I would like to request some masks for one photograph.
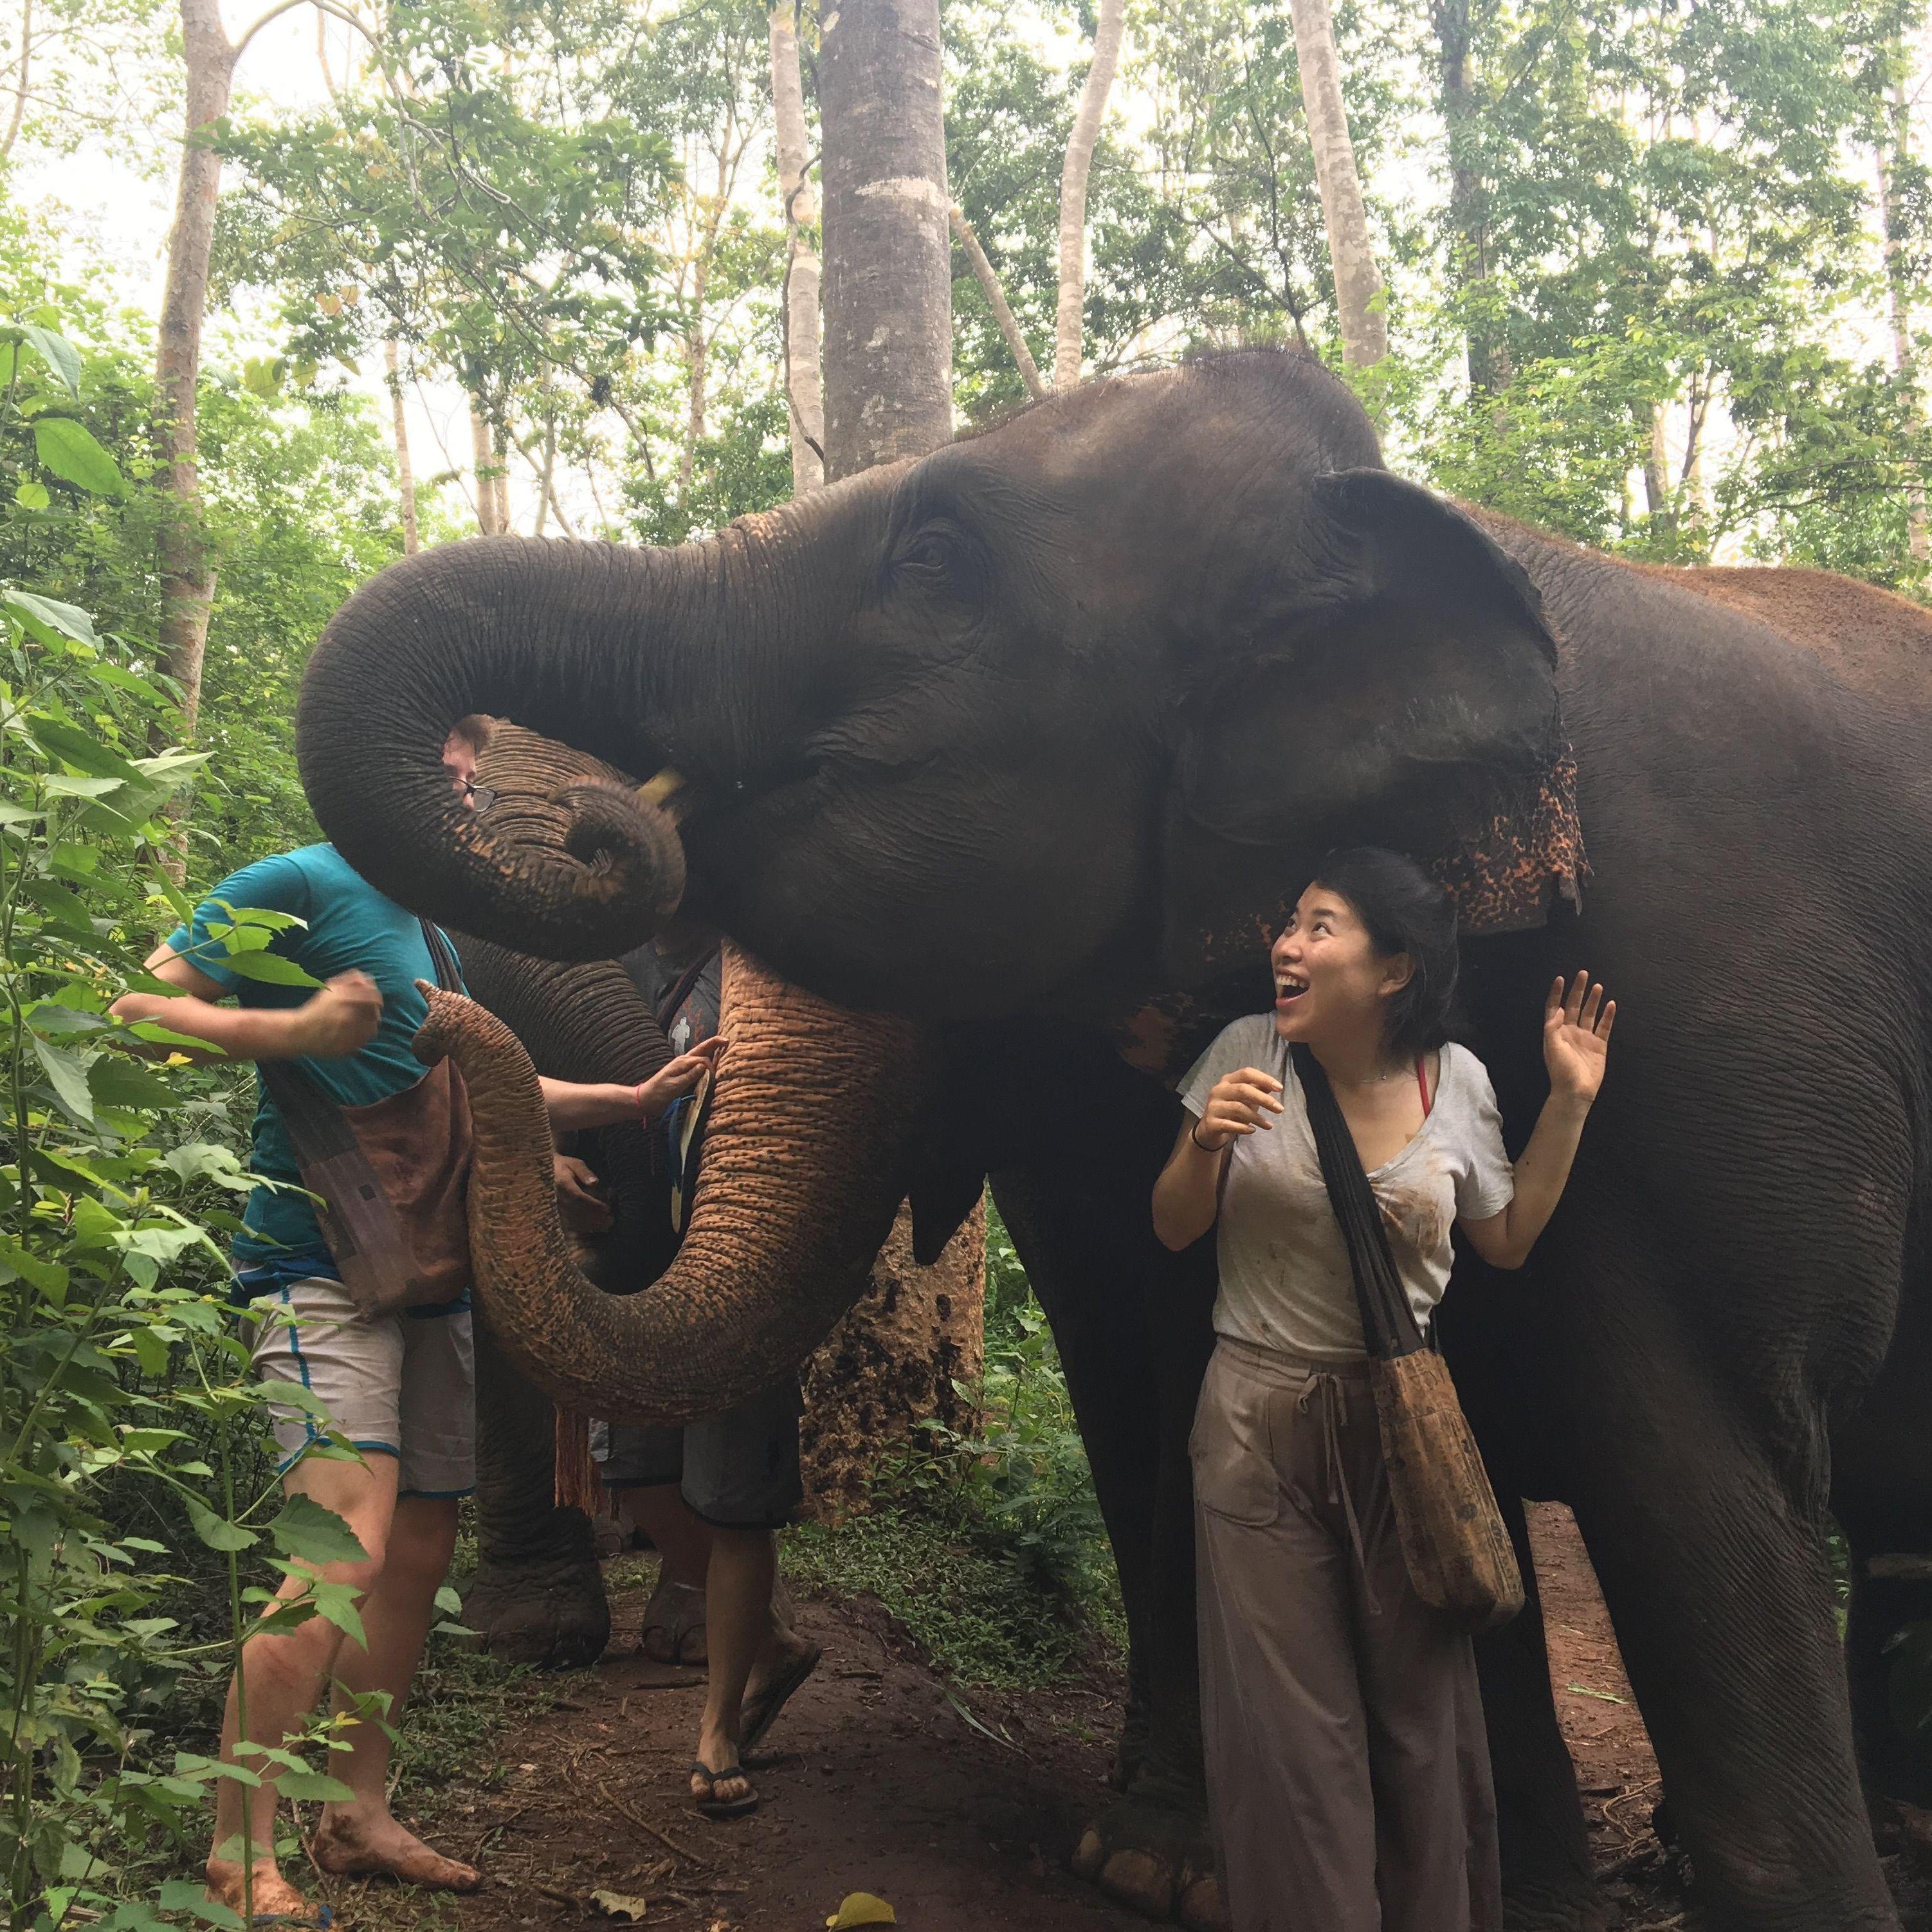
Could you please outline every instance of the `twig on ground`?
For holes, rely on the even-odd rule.
[[[644,1816],[617,1795],[607,1788],[603,1793],[605,1802],[632,1823],[643,1829],[682,1858],[706,1871],[716,1869],[713,1862],[683,1846]]]
[[[1652,1841],[1643,1844],[1594,1874],[1594,1882],[1599,1885],[1620,1880],[1638,1866],[1661,1856],[1661,1847]]]

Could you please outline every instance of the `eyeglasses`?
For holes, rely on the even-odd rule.
[[[495,789],[478,784],[473,778],[465,778],[462,788],[464,795],[473,808],[479,813],[488,810],[497,800],[498,794]]]

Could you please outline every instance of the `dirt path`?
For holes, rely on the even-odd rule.
[[[925,1932],[1126,1932],[1145,1925],[1072,1880],[1064,1862],[1082,1820],[1102,1802],[1120,1684],[1107,1673],[1047,1693],[972,1695],[964,1708],[876,1610],[863,1604],[802,1603],[800,1624],[825,1647],[820,1670],[794,1700],[753,1768],[765,1804],[752,1818],[709,1826],[686,1802],[684,1777],[701,1696],[701,1673],[648,1664],[632,1649],[644,1594],[634,1570],[615,1592],[615,1640],[604,1664],[535,1700],[530,1717],[490,1742],[489,1775],[438,1792],[420,1822],[444,1849],[483,1863],[489,1882],[475,1898],[442,1902],[428,1918],[398,1894],[336,1884],[329,1894],[352,1923],[488,1932],[554,1932],[637,1922],[682,1932],[806,1932],[823,1927],[848,1892],[865,1890],[891,1902],[900,1924]],[[1701,1920],[1684,1900],[1680,1861],[1657,1844],[1648,1822],[1658,1792],[1656,1768],[1581,1541],[1566,1510],[1540,1504],[1532,1517],[1558,1708],[1584,1793],[1596,1864],[1628,1932],[1695,1932]]]

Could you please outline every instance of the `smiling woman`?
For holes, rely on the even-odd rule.
[[[1392,1502],[1353,1260],[1334,1209],[1297,1054],[1326,1078],[1379,1210],[1409,1312],[1423,1331],[1450,1280],[1452,1222],[1492,1262],[1520,1261],[1553,1209],[1601,1073],[1613,1010],[1585,980],[1553,990],[1545,1030],[1552,1097],[1522,1162],[1511,1170],[1487,1073],[1473,1054],[1447,1039],[1458,974],[1455,915],[1445,894],[1411,859],[1360,848],[1329,855],[1270,950],[1274,1009],[1226,1028],[1182,1084],[1187,1118],[1154,1192],[1155,1230],[1174,1249],[1218,1228],[1217,1347],[1203,1386],[1193,1433],[1204,1732],[1222,1877],[1236,1932],[1263,1932],[1272,1898],[1294,1897],[1323,1925],[1438,1924],[1459,1932],[1501,1924],[1494,1801],[1468,1637],[1418,1594]]]

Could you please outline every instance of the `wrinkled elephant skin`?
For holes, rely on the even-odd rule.
[[[1932,1464],[1922,1452],[1932,1366],[1924,1228],[1932,1222],[1932,618],[1896,597],[1809,572],[1639,568],[1451,506],[1389,476],[1354,398],[1309,362],[1258,351],[1084,386],[916,463],[855,478],[675,552],[484,540],[406,560],[344,606],[313,659],[298,721],[304,781],[329,836],[385,890],[462,928],[582,957],[613,953],[683,900],[788,980],[830,1001],[926,1022],[940,1090],[905,1167],[937,1229],[989,1172],[1059,1340],[1120,1570],[1132,1646],[1127,1822],[1102,1821],[1100,1879],[1151,1904],[1185,1897],[1186,1856],[1132,1822],[1158,1803],[1195,1816],[1186,1417],[1207,1336],[1212,1257],[1162,1256],[1145,1230],[1146,1192],[1178,1117],[1172,1095],[1105,1051],[1110,1038],[1171,1078],[1227,1017],[1265,1003],[1260,938],[1330,842],[1368,838],[1410,848],[1465,886],[1471,1031],[1519,1135],[1544,1090],[1535,1014],[1552,974],[1587,965],[1619,997],[1618,1053],[1564,1204],[1528,1268],[1505,1280],[1466,1268],[1444,1306],[1442,1335],[1500,1491],[1570,1502],[1600,1576],[1710,1922],[1730,1932],[1875,1932],[1897,1926],[1864,1816],[1823,1529],[1833,1510],[1851,1542],[1858,1736],[1884,1777],[1883,1658],[1900,1556],[1932,1547]],[[1532,1611],[1484,1660],[1513,1908],[1525,1922],[1578,1925],[1596,1911]],[[572,793],[565,852],[532,856],[448,800],[436,759],[448,723],[476,709],[500,712],[661,783]],[[1562,840],[1540,845],[1568,747],[1589,864],[1580,908],[1561,900]],[[722,1290],[693,1360],[746,1319]],[[787,1286],[818,1312],[841,1292],[827,1276]]]

